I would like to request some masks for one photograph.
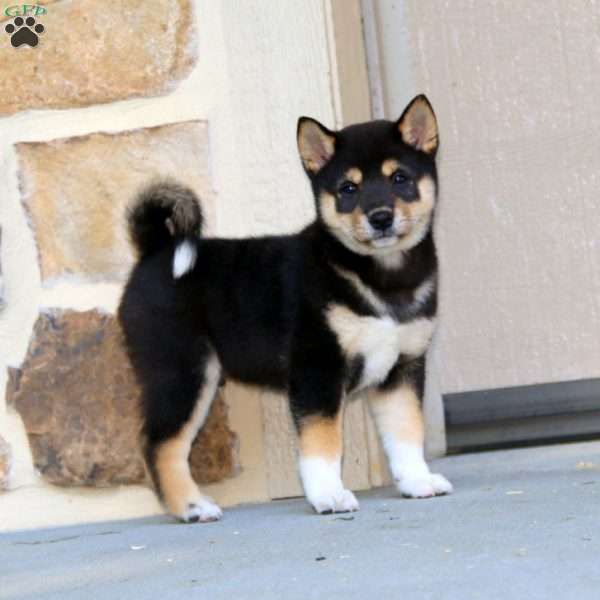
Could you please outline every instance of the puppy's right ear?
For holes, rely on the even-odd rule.
[[[314,175],[320,171],[334,155],[336,139],[335,133],[327,129],[317,121],[308,117],[299,117],[297,129],[297,140],[299,153],[305,169],[310,175]]]

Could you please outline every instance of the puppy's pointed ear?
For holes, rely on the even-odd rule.
[[[297,141],[299,153],[305,169],[311,174],[315,174],[322,169],[333,156],[335,152],[336,137],[334,132],[330,131],[314,119],[307,117],[299,117],[297,129]]]
[[[419,95],[413,99],[404,111],[397,123],[397,127],[403,141],[408,145],[427,154],[435,155],[439,142],[437,121],[431,105],[425,95]]]

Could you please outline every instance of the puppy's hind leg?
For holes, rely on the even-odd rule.
[[[193,368],[161,373],[159,383],[145,392],[144,405],[145,410],[146,460],[160,496],[170,513],[185,522],[204,522],[218,520],[222,515],[221,509],[209,498],[201,493],[191,475],[188,460],[191,444],[204,423],[218,387],[221,371],[219,362],[214,352],[204,355],[200,365]]]

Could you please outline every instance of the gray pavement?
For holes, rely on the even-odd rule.
[[[401,500],[389,489],[359,494],[361,512],[351,515],[313,516],[303,501],[293,500],[228,509],[222,522],[203,525],[176,525],[166,517],[0,535],[0,598],[173,599],[187,598],[220,599],[408,599],[464,600],[527,599],[600,599],[600,442],[596,442],[448,457],[435,462],[435,468],[449,477],[455,486],[455,495],[429,500]]]

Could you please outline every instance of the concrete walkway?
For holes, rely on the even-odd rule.
[[[363,509],[354,515],[314,516],[302,501],[286,501],[229,509],[222,522],[205,525],[180,525],[163,518],[0,535],[0,598],[162,599],[253,600],[362,599],[511,600],[600,599],[600,442],[460,456],[438,460],[434,467],[452,480],[456,490],[453,496],[428,500],[401,500],[389,489],[358,495]]]

